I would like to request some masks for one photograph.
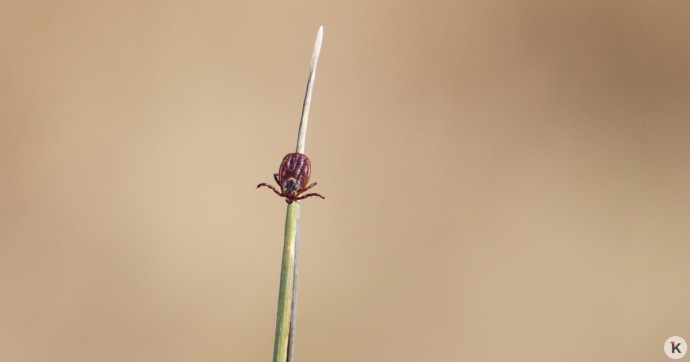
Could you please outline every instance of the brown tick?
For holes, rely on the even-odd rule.
[[[311,172],[311,163],[308,157],[304,154],[295,152],[287,154],[283,159],[279,168],[279,173],[274,174],[274,178],[280,188],[280,192],[274,187],[265,183],[257,184],[257,188],[264,186],[271,189],[280,196],[286,198],[286,202],[289,204],[295,201],[304,199],[309,197],[316,196],[325,199],[325,197],[317,193],[310,193],[303,195],[301,194],[318,184],[315,182],[307,186],[309,181]]]

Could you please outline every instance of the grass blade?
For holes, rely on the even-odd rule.
[[[278,305],[273,362],[291,362],[294,343],[295,313],[297,277],[299,230],[300,217],[300,204],[296,201],[287,205],[284,240]],[[296,152],[304,153],[309,112],[313,87],[323,36],[323,26],[320,26],[317,35],[312,57],[298,133]]]

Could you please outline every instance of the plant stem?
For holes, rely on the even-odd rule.
[[[278,362],[290,362],[293,358],[295,315],[298,257],[298,251],[300,216],[300,203],[296,201],[287,205],[280,284],[273,361]],[[297,141],[296,152],[304,153],[309,112],[313,87],[323,36],[323,27],[319,26],[313,53],[299,128]]]
[[[323,38],[323,26],[320,26],[317,35],[311,61],[311,65],[308,79],[300,122],[297,141],[296,152],[303,153],[305,148],[307,127],[314,81]]]
[[[296,282],[297,246],[299,236],[300,206],[296,201],[287,206],[281,274],[277,317],[274,352],[274,356],[273,360],[282,362],[291,360],[291,347],[292,331],[294,324],[294,302]]]

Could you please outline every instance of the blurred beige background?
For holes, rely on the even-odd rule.
[[[285,203],[267,190],[254,190],[256,183],[271,181],[281,159],[294,145],[310,55],[318,24],[325,25],[325,41],[315,87],[307,147],[318,188],[329,199],[304,201],[295,359],[303,361],[664,361],[663,343],[671,335],[690,336],[690,2],[682,1],[477,1],[298,2],[72,2],[0,1],[0,361],[268,361],[272,355]]]

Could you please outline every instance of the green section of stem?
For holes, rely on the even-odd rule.
[[[292,202],[287,207],[281,273],[275,338],[273,362],[285,362],[290,360],[291,350],[291,338],[293,323],[292,319],[294,316],[294,298],[296,278],[297,246],[299,235],[300,207],[299,202]]]

